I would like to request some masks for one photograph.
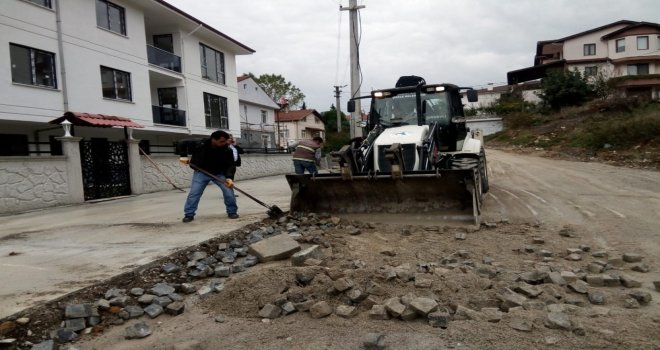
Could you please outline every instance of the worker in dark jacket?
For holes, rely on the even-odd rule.
[[[200,142],[194,147],[190,161],[191,164],[218,177],[221,181],[214,179],[200,171],[194,169],[191,187],[184,208],[184,215],[183,222],[185,223],[193,221],[199,202],[204,191],[209,182],[212,181],[221,189],[228,218],[235,219],[239,217],[237,213],[238,209],[233,189],[233,179],[236,168],[232,151],[229,147],[228,141],[230,137],[228,133],[224,131],[216,131],[211,134],[211,137]]]
[[[302,140],[296,144],[293,154],[293,161],[295,173],[303,175],[306,169],[311,174],[318,174],[317,165],[320,165],[321,155],[321,148],[323,143],[323,139],[317,136],[310,140]]]

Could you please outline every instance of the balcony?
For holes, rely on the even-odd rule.
[[[152,106],[153,122],[156,124],[161,124],[186,127],[186,113],[184,110],[174,109],[158,106]]]
[[[180,57],[169,52],[155,47],[151,45],[147,45],[148,61],[149,63],[160,67],[166,69],[176,72],[181,73],[181,59]]]

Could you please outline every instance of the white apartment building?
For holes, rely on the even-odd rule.
[[[236,56],[252,54],[254,50],[162,0],[3,0],[0,9],[0,156],[50,154],[51,147],[58,148],[54,137],[63,136],[62,128],[48,123],[68,112],[92,114],[96,125],[121,125],[104,116],[124,117],[144,127],[132,132],[132,138],[144,140],[142,147],[170,145],[177,140],[193,136],[208,136],[212,131],[223,129],[241,137],[241,122],[236,74]],[[114,127],[90,127],[88,123],[73,120],[73,135],[88,140],[120,141],[131,136],[127,129]]]
[[[238,143],[244,148],[275,148],[277,141],[276,135],[277,125],[275,120],[275,116],[279,107],[250,76],[245,75],[237,78],[241,127],[241,138]]]
[[[539,41],[537,45],[534,66],[514,71],[508,72],[508,84],[511,85],[542,78],[548,69],[576,69],[587,76],[595,76],[600,75],[606,79],[616,79],[612,82],[622,95],[633,95],[656,99],[660,98],[660,24],[656,23],[622,20],[559,39]]]

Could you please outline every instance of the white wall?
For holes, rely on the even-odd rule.
[[[607,34],[622,28],[626,25],[618,25],[571,39],[565,41],[563,47],[563,57],[567,60],[596,59],[608,57],[609,52],[608,43],[601,40],[601,37]],[[592,44],[596,44],[596,55],[586,56],[584,54],[584,44]]]
[[[0,119],[17,120],[28,122],[46,122],[61,115],[63,111],[63,104],[61,88],[62,82],[56,31],[56,17],[54,11],[28,2],[16,0],[4,0],[1,6],[0,29]],[[10,57],[10,42],[41,50],[55,53],[57,78],[57,89],[43,88],[29,85],[13,84]]]

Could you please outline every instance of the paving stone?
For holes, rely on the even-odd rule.
[[[553,256],[553,252],[548,250],[540,250],[539,253],[540,256],[543,257],[551,257]]]
[[[500,306],[504,312],[509,310],[507,309],[519,306],[523,306],[523,305],[527,299],[525,296],[519,294],[508,288],[503,288],[497,295],[497,297],[501,302]]]
[[[86,319],[87,326],[92,327],[100,324],[101,322],[101,318],[98,316],[92,316]]]
[[[392,297],[394,298],[390,298],[385,301],[384,305],[386,309],[391,316],[395,318],[399,317],[405,310],[406,306],[404,305],[400,302],[400,298],[396,297]]]
[[[652,299],[652,297],[650,293],[643,291],[639,290],[635,290],[628,293],[628,295],[638,301],[641,305],[645,305],[649,304]]]
[[[242,264],[246,268],[252,267],[258,264],[259,260],[256,256],[251,255],[247,255]]]
[[[359,303],[363,301],[363,300],[367,298],[368,294],[364,292],[357,288],[353,288],[346,292],[345,291],[346,296],[354,303]]]
[[[246,268],[245,267],[242,263],[234,263],[231,267],[232,273],[237,273],[244,272]]]
[[[547,272],[536,270],[531,271],[522,273],[519,275],[519,279],[529,284],[534,285],[540,284],[544,282],[546,280],[545,279],[549,278],[549,274]]]
[[[588,291],[589,284],[587,282],[580,280],[576,280],[573,282],[568,284],[568,288],[573,291],[580,294],[586,294]]]
[[[358,313],[358,309],[357,308],[353,306],[344,305],[340,305],[335,308],[335,314],[338,316],[345,318],[350,318],[354,316]]]
[[[530,298],[535,298],[539,296],[539,295],[543,293],[543,291],[533,286],[523,282],[524,283],[520,283],[513,288],[514,291],[523,295]]]
[[[65,328],[69,329],[75,332],[78,332],[86,328],[85,318],[77,318],[75,319],[69,319],[65,320],[64,327]]]
[[[626,298],[624,301],[624,307],[630,309],[636,309],[640,307],[640,306],[639,302],[635,299],[631,297],[632,298]]]
[[[608,256],[607,252],[602,250],[600,251],[596,251],[591,254],[593,258],[604,258]]]
[[[654,287],[656,291],[660,292],[660,281],[653,281]]]
[[[344,277],[337,279],[333,284],[333,286],[337,291],[342,292],[347,290],[353,287],[354,283],[351,279]]]
[[[552,329],[556,329],[571,330],[572,326],[571,320],[567,314],[562,312],[549,312],[546,316],[544,321],[544,325],[548,328]]]
[[[74,318],[84,318],[89,317],[94,315],[94,310],[93,312],[94,307],[90,304],[70,304],[65,307],[65,318],[69,319]]]
[[[314,318],[322,318],[330,315],[333,311],[332,307],[325,301],[320,301],[311,306],[310,311],[311,317]]]
[[[152,303],[155,304],[162,306],[164,308],[173,302],[172,299],[167,296],[163,296],[159,297],[156,297],[153,301]]]
[[[128,304],[131,300],[132,299],[128,296],[124,295],[125,296],[121,296],[115,297],[109,300],[110,305],[113,306],[118,306],[122,307]]]
[[[372,306],[370,311],[369,309],[369,318],[373,320],[389,320],[390,316],[385,307],[385,305],[375,304],[377,305]]]
[[[436,311],[429,313],[426,317],[428,321],[429,325],[433,326],[431,327],[446,329],[450,320],[451,315],[450,317],[449,313],[441,311]]]
[[[593,307],[585,308],[581,309],[583,315],[590,318],[598,317],[602,317],[609,316],[611,311],[610,309],[605,307],[599,306],[591,306]]]
[[[537,248],[536,248],[532,246],[524,246],[523,249],[524,252],[527,253],[535,253]]]
[[[566,280],[563,278],[559,272],[549,272],[547,278],[545,279],[546,283],[550,283],[555,284],[561,286],[563,286],[567,284]]]
[[[587,269],[590,273],[597,274],[598,274],[604,271],[604,266],[601,265],[596,263],[590,263],[589,265],[588,263]]]
[[[57,342],[64,343],[70,342],[78,338],[78,334],[74,331],[70,329],[64,328],[62,328],[55,331],[54,334],[53,338],[55,338]]]
[[[384,335],[379,333],[367,333],[363,339],[362,344],[365,350],[381,350],[385,349]]]
[[[125,339],[134,339],[143,338],[149,336],[152,332],[150,328],[145,322],[139,322],[125,328]]]
[[[466,240],[466,234],[464,233],[456,233],[455,235],[455,239],[458,240]]]
[[[455,314],[454,315],[454,319],[457,320],[478,320],[483,318],[481,314],[478,312],[474,310],[468,308],[461,305],[457,305]]]
[[[406,308],[402,314],[400,316],[401,319],[405,321],[411,321],[419,317],[418,313],[411,307],[410,306],[406,306]]]
[[[433,284],[433,280],[431,277],[424,273],[418,273],[420,274],[415,274],[414,281],[414,286],[417,288],[431,288],[432,284]]]
[[[115,297],[124,296],[126,291],[125,289],[112,288],[105,292],[105,299],[110,299]]]
[[[291,256],[291,262],[293,266],[304,266],[305,261],[311,258],[318,259],[322,258],[322,253],[321,249],[319,245],[313,245],[296,253]]]
[[[533,237],[532,239],[532,243],[534,244],[541,245],[545,243],[545,240],[543,238],[537,237]]]
[[[197,290],[197,294],[202,298],[204,298],[211,294],[213,290],[212,289],[210,286],[203,286]]]
[[[632,270],[637,272],[646,273],[650,271],[650,267],[646,264],[642,263],[643,264],[637,264],[632,266],[631,269]]]
[[[577,280],[577,278],[576,274],[571,271],[561,271],[560,274],[561,276],[566,282],[568,284],[572,283]]]
[[[311,300],[305,300],[307,301],[297,302],[299,303],[294,303],[295,309],[301,312],[308,311],[309,311],[311,307],[315,304],[315,301]]]
[[[605,286],[608,287],[615,287],[620,285],[621,283],[620,279],[618,276],[606,275],[608,274],[604,275],[603,276],[603,281]]]
[[[98,299],[100,300],[96,301],[93,307],[93,308],[95,307],[102,310],[108,310],[111,306],[108,300],[104,299]]]
[[[288,315],[297,311],[298,311],[295,306],[293,302],[288,301],[283,304],[279,307],[282,309],[282,314],[284,315]]]
[[[166,283],[159,283],[155,285],[150,289],[150,293],[155,295],[158,296],[165,296],[174,292],[175,292],[175,288],[174,288]]]
[[[498,308],[481,308],[480,312],[486,321],[490,322],[495,323],[499,322],[502,318],[503,314]]]
[[[235,248],[234,251],[239,257],[246,257],[248,254],[248,248],[246,247],[242,247],[238,248]]]
[[[192,284],[188,283],[182,283],[180,289],[182,293],[186,294],[190,294],[194,293],[197,289],[197,287]]]
[[[56,345],[55,341],[51,339],[44,341],[36,344],[31,347],[31,350],[57,350],[58,348]]]
[[[519,331],[527,332],[531,332],[533,327],[531,322],[528,320],[517,317],[514,317],[508,321],[508,325],[512,328]]]
[[[124,308],[128,313],[129,314],[129,318],[137,318],[143,315],[144,314],[144,310],[141,307],[133,305],[129,305]]]
[[[378,297],[371,295],[370,295],[360,303],[361,306],[366,309],[370,309],[375,305],[381,304],[383,302]]]
[[[162,269],[164,273],[169,274],[178,272],[182,269],[177,264],[171,263],[165,263],[167,264],[163,265]]]
[[[286,234],[280,234],[249,245],[248,249],[249,253],[259,258],[259,262],[263,262],[286,259],[301,249],[300,244]]]
[[[608,256],[607,263],[612,266],[618,267],[622,267],[624,262],[622,256]]]
[[[146,305],[147,304],[151,304],[157,296],[150,294],[144,294],[138,298],[138,303]]]
[[[579,254],[570,254],[566,256],[565,259],[571,261],[580,261],[582,260],[582,256]]]
[[[369,294],[378,296],[382,296],[386,294],[386,290],[379,284],[375,282],[371,281],[367,284],[366,292]]]
[[[223,265],[219,265],[221,266],[216,266],[214,270],[214,275],[217,277],[229,277],[232,271],[232,270],[231,266]]]
[[[179,315],[183,313],[185,309],[185,304],[181,301],[176,301],[166,306],[168,307],[165,308],[165,313],[175,316]]]
[[[639,254],[635,253],[624,253],[622,257],[623,261],[628,263],[641,262],[643,258],[643,256]]]
[[[403,305],[407,306],[415,299],[419,297],[415,294],[416,293],[411,292],[408,293],[400,297],[400,301]]]
[[[591,291],[587,294],[588,300],[589,300],[591,304],[597,305],[601,305],[605,304],[605,297],[603,293],[596,291]]]
[[[605,286],[604,277],[603,275],[587,275],[586,278],[586,282],[591,286],[596,287],[600,287]]]
[[[621,284],[627,288],[637,288],[641,287],[641,282],[638,281],[634,279],[627,275],[622,274],[619,277]]]
[[[266,304],[259,312],[259,316],[263,318],[272,319],[279,317],[282,311],[282,310],[279,306],[272,304]]]
[[[414,299],[410,302],[410,307],[416,311],[419,315],[426,317],[428,314],[437,310],[438,306],[437,302],[435,300],[428,298],[419,297]]]

